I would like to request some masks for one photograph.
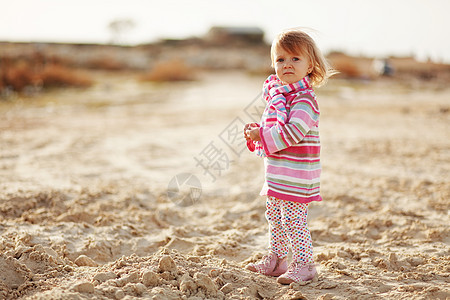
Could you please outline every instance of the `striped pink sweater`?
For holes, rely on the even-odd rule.
[[[283,85],[275,75],[271,75],[264,83],[264,97],[268,101],[260,123],[260,130],[261,142],[256,142],[256,151],[258,155],[266,157],[266,177],[267,195],[284,200],[305,203],[322,200],[320,193],[320,177],[321,169],[320,156],[319,117],[320,113],[315,94],[310,84],[308,76],[293,84]]]

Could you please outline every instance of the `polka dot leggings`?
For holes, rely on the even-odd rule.
[[[266,218],[269,224],[270,244],[270,250],[276,254],[280,259],[288,256],[289,244],[291,245],[293,256],[293,261],[309,264],[314,263],[313,258],[313,250],[311,236],[307,224],[307,212],[308,204],[282,200],[269,196],[266,203]]]

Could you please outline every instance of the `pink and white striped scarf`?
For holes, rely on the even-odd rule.
[[[282,128],[286,123],[288,119],[288,115],[286,107],[287,99],[290,100],[296,97],[298,92],[310,88],[310,80],[308,75],[299,81],[291,84],[284,85],[278,77],[272,74],[265,81],[263,85],[263,96],[267,103],[260,124],[261,127],[267,126],[271,127],[277,125]],[[250,141],[247,144],[250,151],[254,150],[257,155],[261,157],[267,157],[263,147],[262,142]],[[271,108],[276,112],[276,122],[269,124],[267,122],[268,115]]]

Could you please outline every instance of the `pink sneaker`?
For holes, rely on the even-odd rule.
[[[255,272],[265,275],[270,276],[275,276],[275,277],[279,276],[287,271],[287,258],[279,259],[275,253],[271,253],[264,256],[259,262],[255,263],[251,263],[246,266],[246,269]]]
[[[281,284],[289,284],[293,282],[308,281],[313,279],[317,274],[317,272],[314,264],[305,264],[297,262],[292,262],[289,266],[288,271],[279,277],[278,276],[277,282]]]

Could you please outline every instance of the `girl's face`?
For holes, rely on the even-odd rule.
[[[312,65],[308,57],[300,53],[296,54],[292,54],[280,47],[276,47],[274,54],[274,66],[276,74],[281,81],[285,84],[289,84],[294,83],[302,79],[312,71]]]

